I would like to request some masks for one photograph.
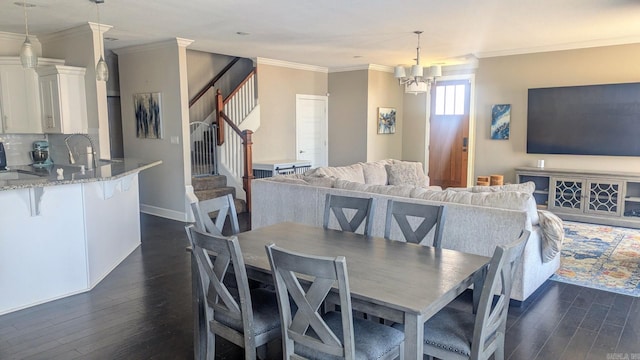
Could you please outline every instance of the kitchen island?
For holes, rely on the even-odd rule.
[[[99,161],[96,169],[87,170],[77,166],[57,165],[40,168],[25,166],[10,167],[8,171],[0,171],[0,314],[6,313],[67,296],[91,290],[134,250],[140,245],[140,228],[138,175],[140,171],[161,164],[161,161],[148,161],[132,159]]]

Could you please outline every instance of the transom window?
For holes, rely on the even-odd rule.
[[[458,85],[436,85],[435,111],[435,115],[464,115],[465,107],[465,84],[460,84]]]

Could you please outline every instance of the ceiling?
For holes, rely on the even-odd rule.
[[[106,0],[100,7],[100,22],[114,27],[104,35],[118,40],[105,41],[106,49],[112,49],[165,40],[177,37],[194,40],[188,49],[252,58],[261,57],[332,68],[372,64],[391,66],[414,63],[417,40],[414,30],[424,30],[421,40],[421,61],[422,65],[459,63],[469,59],[505,55],[640,42],[640,0],[331,0],[312,2],[308,0],[156,0],[152,1]],[[27,0],[36,7],[28,8],[29,33],[38,36],[97,21],[96,5],[90,0]],[[0,32],[24,33],[23,8],[14,4],[14,0],[2,0],[0,4]]]

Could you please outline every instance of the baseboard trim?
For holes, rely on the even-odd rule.
[[[189,222],[187,213],[153,206],[144,204],[140,204],[140,212],[147,214],[165,218],[178,221],[185,222]]]

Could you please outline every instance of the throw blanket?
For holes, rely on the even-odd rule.
[[[538,210],[539,220],[539,225],[542,230],[542,258],[545,263],[552,260],[561,250],[564,237],[563,221],[558,216],[546,210]]]

